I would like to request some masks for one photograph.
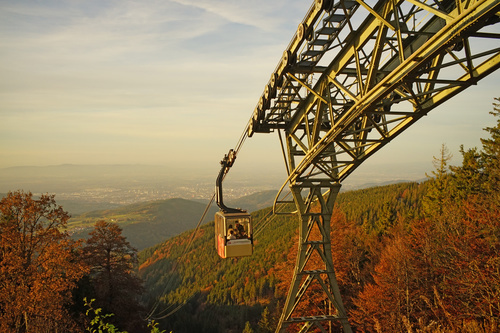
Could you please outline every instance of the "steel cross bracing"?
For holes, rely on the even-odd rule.
[[[303,332],[314,330],[324,332],[332,322],[339,322],[345,332],[350,330],[336,281],[330,249],[330,234],[329,223],[334,202],[341,182],[367,158],[431,110],[491,73],[500,66],[499,0],[387,0],[375,1],[349,0],[331,1],[319,0],[314,2],[296,32],[271,77],[248,124],[248,137],[257,132],[278,131],[282,143],[290,187],[301,223],[298,255],[292,282],[277,331],[284,331],[288,328]],[[307,294],[319,292],[334,305],[328,313],[310,309],[304,312],[301,303],[311,299]],[[278,194],[276,203],[284,202]],[[312,267],[319,262],[321,267]]]

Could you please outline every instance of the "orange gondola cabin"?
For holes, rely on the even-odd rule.
[[[252,255],[253,251],[252,222],[250,214],[246,211],[241,209],[226,207],[223,202],[222,189],[222,181],[225,175],[234,162],[236,155],[231,149],[221,162],[222,167],[216,181],[216,202],[220,209],[215,215],[215,246],[218,255],[222,258],[240,257]]]
[[[218,255],[222,258],[239,257],[252,255],[253,249],[251,215],[243,211],[226,213],[222,211],[220,211],[215,214],[215,244]]]

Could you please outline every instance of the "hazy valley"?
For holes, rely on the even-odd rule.
[[[179,169],[174,169],[162,166],[134,165],[75,165],[68,164],[62,165],[37,167],[33,166],[23,166],[0,169],[0,194],[20,189],[34,193],[55,193],[58,201],[86,203],[93,205],[98,209],[108,208],[126,204],[141,202],[174,198],[182,198],[190,200],[209,200],[214,192],[216,173]],[[230,179],[225,183],[225,198],[234,199],[260,191],[278,189],[282,180],[272,176],[248,176],[234,180]],[[78,209],[70,213],[80,213],[85,212]]]

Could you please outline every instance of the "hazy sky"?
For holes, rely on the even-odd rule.
[[[274,68],[311,3],[304,0],[258,0],[248,1],[202,0],[150,1],[108,0],[54,1],[0,0],[0,168],[21,165],[92,164],[143,164],[172,165],[182,168],[203,168],[217,172],[220,160],[226,152],[236,144]],[[463,143],[466,147],[479,146],[479,138],[484,136],[483,127],[494,124],[494,118],[487,113],[492,109],[493,97],[500,96],[498,71],[434,111],[378,153],[359,169],[358,176],[372,179],[397,178],[421,179],[432,167],[432,156],[438,154],[442,143],[446,143],[459,163],[458,146]],[[278,139],[275,134],[258,134],[246,141],[235,166],[236,172],[247,172],[248,168],[285,175]]]

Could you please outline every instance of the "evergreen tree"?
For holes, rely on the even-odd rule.
[[[107,313],[114,313],[112,320],[124,329],[136,332],[144,328],[139,315],[141,310],[138,299],[143,289],[141,280],[134,274],[133,269],[137,259],[136,251],[121,234],[122,230],[117,224],[99,221],[90,235],[83,250],[85,260],[91,269],[90,280],[95,294],[90,298],[96,298],[95,304]]]
[[[465,151],[463,145],[459,148],[463,158],[461,166],[457,167],[450,166],[450,170],[452,171],[452,191],[454,200],[459,203],[464,200],[470,195],[481,193],[485,177],[483,172],[481,155],[477,148],[473,148]]]
[[[483,156],[485,172],[488,176],[487,189],[490,192],[495,192],[500,186],[500,98],[495,98],[496,103],[493,103],[494,109],[490,114],[497,117],[497,124],[493,127],[486,127],[485,130],[491,134],[491,138],[487,139],[481,139],[483,147]],[[498,197],[496,197],[497,201]]]
[[[274,331],[271,324],[270,314],[268,309],[269,308],[265,307],[262,313],[261,318],[258,324],[258,333],[270,333]]]
[[[384,203],[379,213],[378,221],[376,223],[376,232],[379,236],[385,234],[393,226],[396,219],[396,215],[395,208],[396,204],[393,200],[392,202],[388,202]]]
[[[423,201],[424,213],[428,215],[433,215],[438,216],[442,214],[445,207],[449,200],[448,189],[449,191],[449,182],[450,178],[448,172],[448,164],[452,157],[452,156],[445,144],[442,144],[439,157],[433,157],[433,163],[435,170],[431,172],[433,176],[426,175],[431,178],[428,191]]]
[[[254,332],[250,324],[251,323],[247,321],[245,325],[245,327],[243,331],[243,333],[254,333]]]

